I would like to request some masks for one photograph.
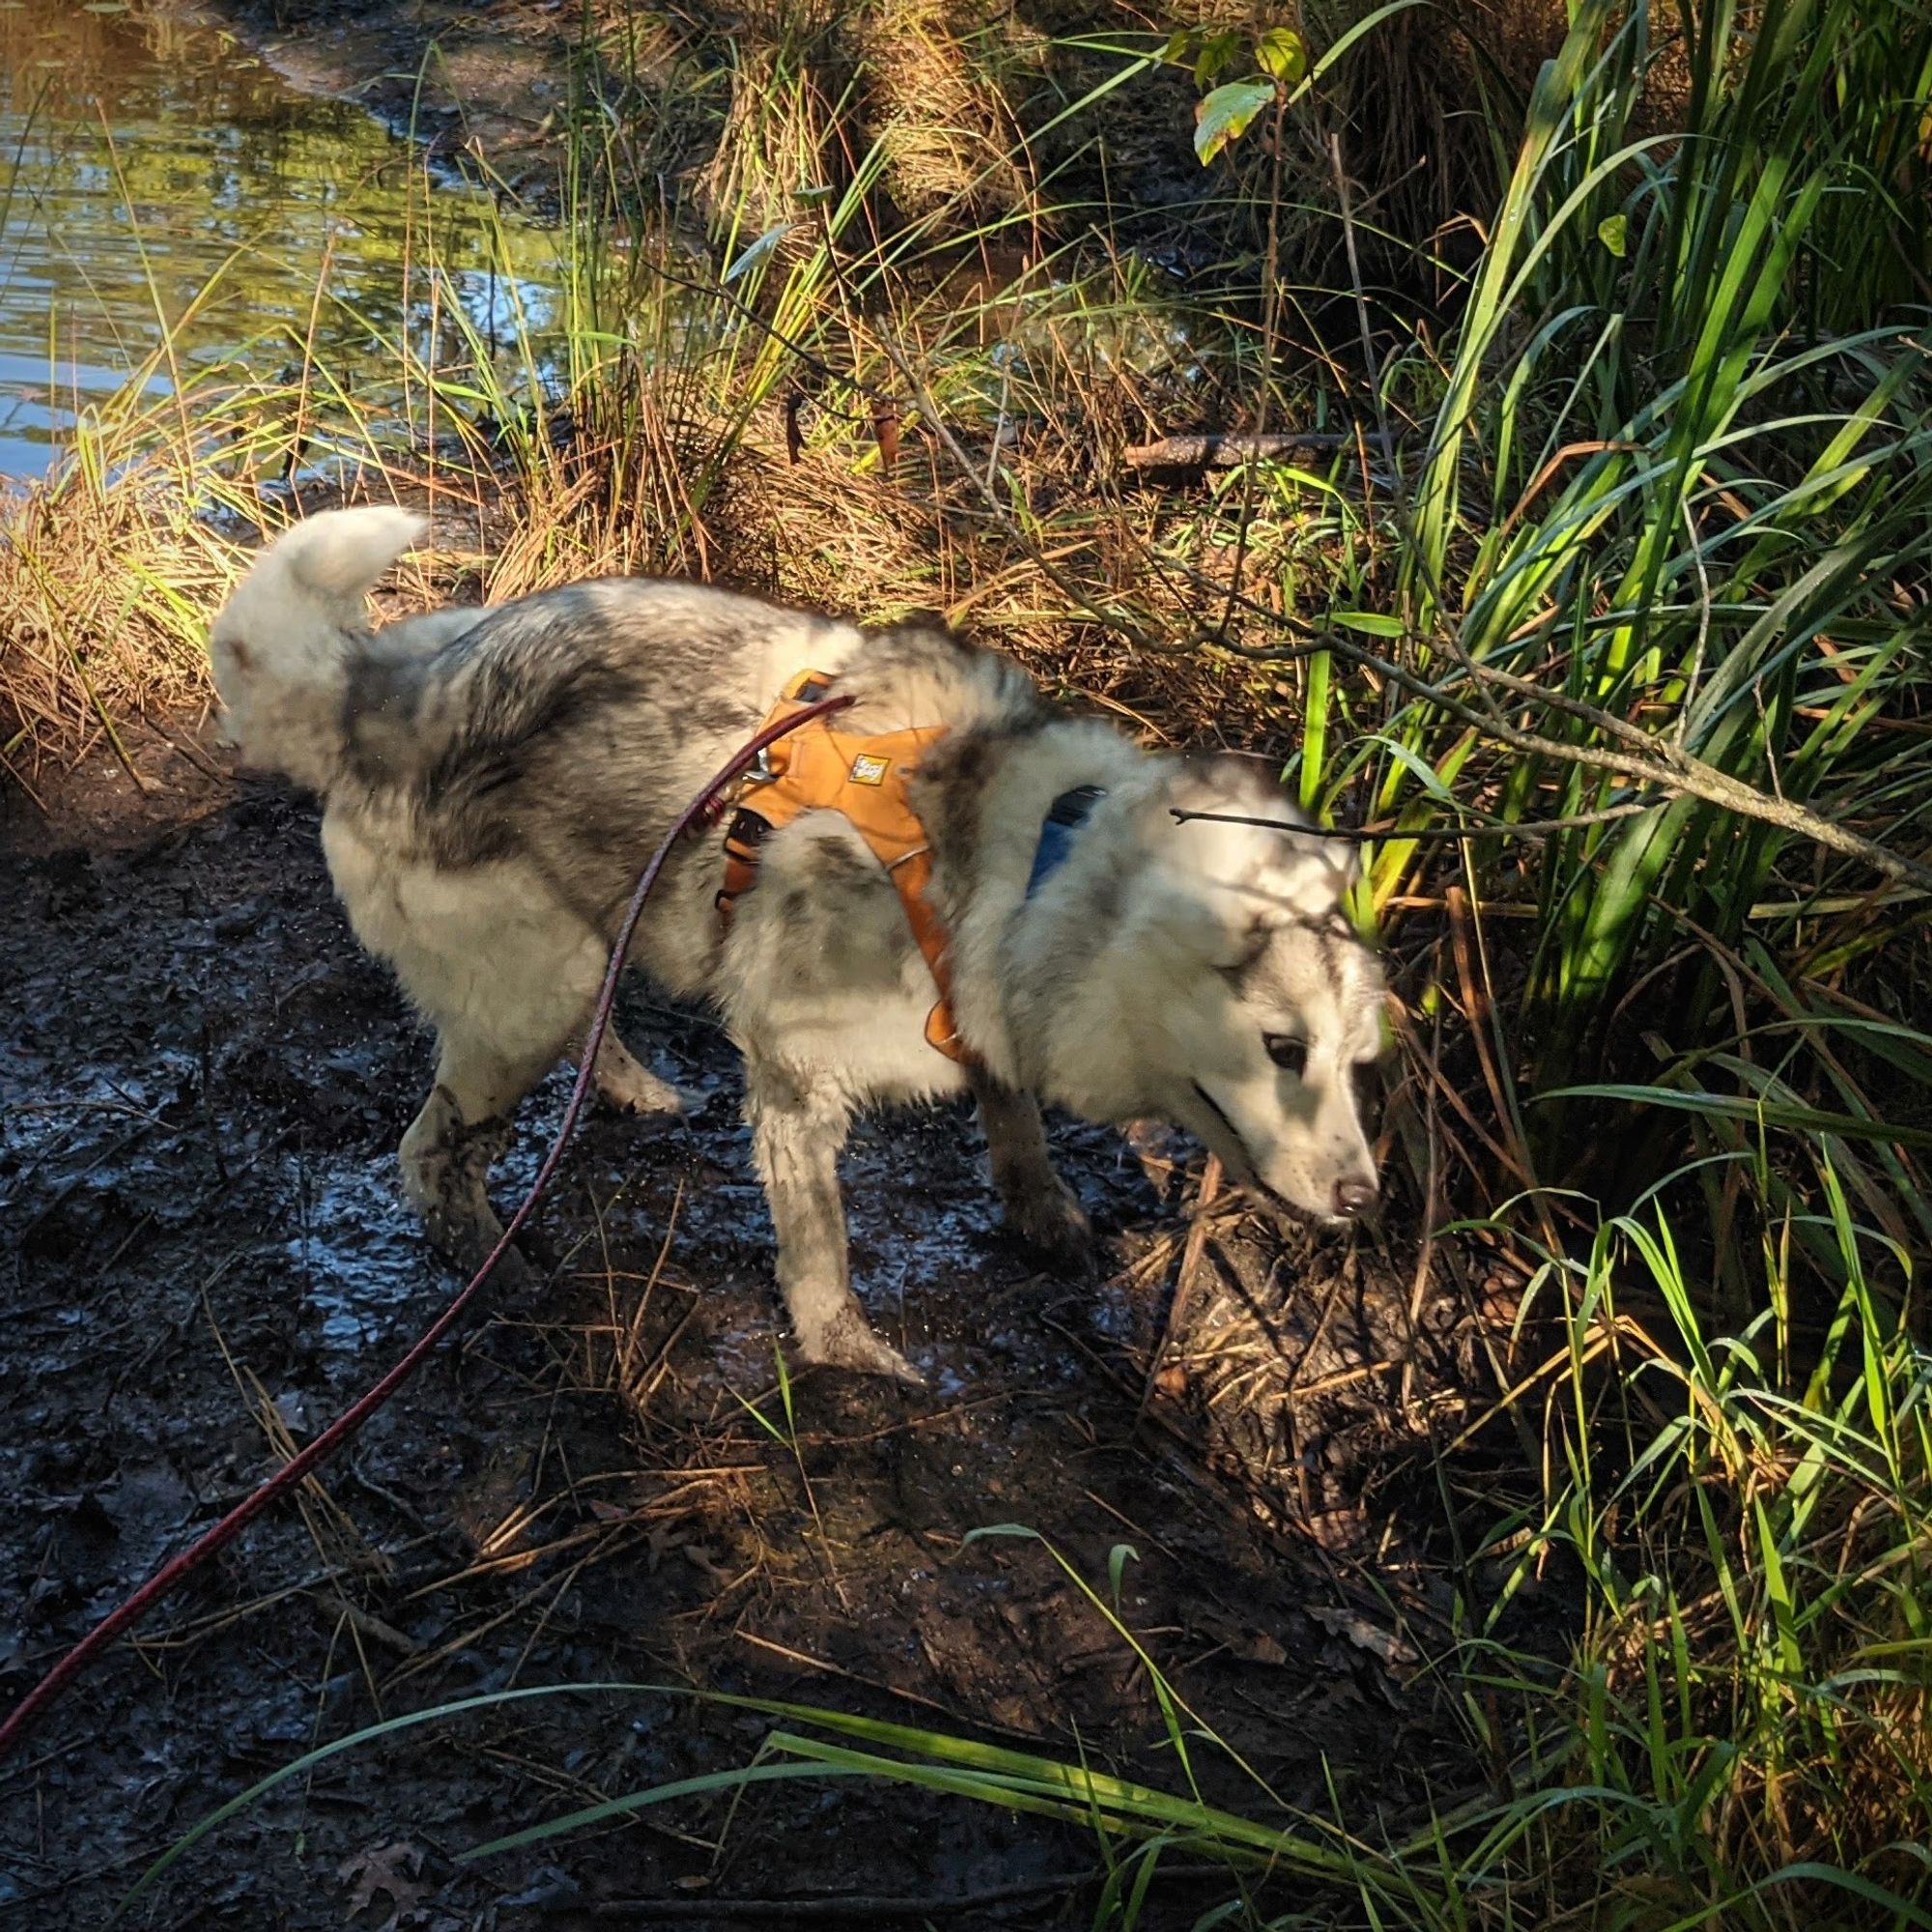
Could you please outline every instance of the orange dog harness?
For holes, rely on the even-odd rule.
[[[770,746],[745,781],[724,842],[726,858],[724,883],[715,902],[727,930],[738,898],[754,884],[762,842],[774,832],[808,810],[836,810],[857,830],[892,880],[939,996],[926,1020],[925,1038],[936,1050],[958,1063],[972,1059],[953,1025],[950,1005],[951,981],[948,934],[924,895],[933,868],[926,837],[906,797],[905,784],[924,751],[944,734],[945,726],[921,727],[869,735],[839,732],[825,719]],[[833,678],[809,669],[795,677],[764,722],[767,727],[826,695]]]

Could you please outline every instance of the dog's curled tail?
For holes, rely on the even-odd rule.
[[[392,506],[367,506],[318,513],[287,532],[263,552],[211,627],[211,653],[215,685],[224,709],[226,733],[246,763],[282,772],[316,790],[325,790],[340,760],[346,652],[353,635],[367,628],[367,592],[429,527],[425,517]]]

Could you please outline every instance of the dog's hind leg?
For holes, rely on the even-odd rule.
[[[987,1143],[994,1181],[1010,1227],[1023,1239],[1069,1271],[1082,1272],[1090,1261],[1091,1232],[1086,1215],[1070,1190],[1052,1168],[1037,1104],[1031,1095],[1005,1086],[976,1065],[968,1070]]]
[[[435,1086],[401,1144],[400,1158],[406,1195],[422,1215],[430,1243],[465,1271],[478,1268],[503,1234],[502,1225],[487,1199],[488,1170],[510,1143],[515,1106],[555,1062],[560,1040],[547,1053],[509,1057],[491,1044],[464,1032],[446,1029],[441,1033]],[[498,1268],[511,1281],[527,1276],[526,1264],[513,1251],[505,1255]]]
[[[597,1094],[608,1104],[621,1112],[642,1115],[682,1115],[686,1100],[676,1088],[661,1079],[636,1058],[612,1025],[607,1028],[600,1044],[594,1075]],[[572,1041],[571,1056],[581,1066],[582,1038]]]
[[[923,1382],[918,1371],[873,1332],[849,1284],[847,1237],[837,1171],[837,1158],[846,1137],[850,1115],[844,1099],[802,1090],[785,1074],[748,1059],[746,1112],[778,1238],[778,1277],[803,1357],[810,1363],[891,1376],[916,1385]]]

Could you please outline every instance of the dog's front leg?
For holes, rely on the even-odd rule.
[[[987,1141],[993,1178],[1009,1222],[1017,1235],[1063,1266],[1077,1272],[1085,1269],[1091,1255],[1091,1232],[1088,1219],[1072,1193],[1052,1167],[1037,1104],[1030,1094],[1009,1088],[976,1065],[970,1070],[971,1083]]]
[[[788,1075],[748,1061],[746,1112],[778,1238],[778,1276],[801,1351],[807,1362],[891,1376],[916,1385],[923,1381],[918,1371],[873,1332],[849,1284],[846,1232],[836,1163],[849,1128],[849,1110],[843,1101],[801,1090]]]

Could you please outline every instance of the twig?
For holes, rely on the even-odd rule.
[[[774,1654],[793,1663],[827,1674],[922,1709],[935,1713],[956,1727],[967,1719],[939,1701],[877,1678],[870,1677],[753,1633],[739,1625],[732,1634],[742,1641]],[[977,1717],[970,1720],[976,1727],[1028,1743],[1037,1743],[1037,1734]]]
[[[1211,433],[1172,436],[1122,449],[1120,460],[1125,468],[1142,470],[1169,469],[1232,469],[1250,462],[1291,459],[1298,454],[1330,455],[1356,447],[1356,436],[1323,432],[1274,432],[1259,434]],[[1366,439],[1385,453],[1392,446],[1380,431],[1370,431]]]
[[[1378,839],[1462,842],[1487,837],[1535,837],[1619,821],[1653,810],[1659,801],[1633,803],[1556,819],[1493,824],[1470,828],[1439,827],[1404,828],[1391,824],[1353,828],[1304,825],[1290,821],[1238,814],[1170,809],[1170,815],[1178,822],[1203,821],[1234,823],[1286,831],[1312,838],[1351,842],[1365,842]]]
[[[1438,1229],[1439,1149],[1436,1083],[1440,1076],[1440,1058],[1444,1005],[1438,1001],[1434,1017],[1434,1036],[1430,1051],[1431,1072],[1437,1077],[1424,1083],[1424,1123],[1426,1157],[1422,1211],[1423,1235],[1412,1278],[1407,1312],[1406,1350],[1401,1377],[1399,1402],[1404,1414],[1408,1415],[1413,1401],[1417,1350],[1423,1299],[1432,1277],[1432,1265]]]
[[[1210,1208],[1220,1190],[1224,1171],[1219,1156],[1208,1155],[1177,1275],[1176,1286],[1164,1327],[1152,1352],[1135,1418],[1136,1427],[1145,1416],[1152,1399],[1170,1341],[1182,1333],[1210,1230]]]
[[[1637,782],[1699,799],[1736,815],[1767,823],[1808,839],[1844,857],[1855,858],[1886,877],[1932,890],[1932,866],[1894,851],[1792,802],[1765,794],[1687,753],[1647,740],[1658,755],[1644,756],[1551,739],[1485,715],[1443,689],[1340,637],[1328,637],[1320,646],[1386,677],[1481,735],[1526,754],[1608,772]],[[1588,722],[1621,737],[1633,731],[1622,721],[1486,667],[1477,667],[1480,677],[1566,711],[1586,713]],[[1241,654],[1261,659],[1286,654],[1256,651]]]
[[[1645,445],[1628,440],[1601,440],[1567,443],[1554,452],[1542,466],[1503,523],[1498,538],[1506,538],[1533,501],[1565,464],[1577,456],[1609,453],[1644,454]]]
[[[1330,132],[1329,148],[1343,225],[1346,254],[1349,263],[1371,396],[1377,412],[1379,441],[1384,454],[1392,459],[1395,446],[1388,420],[1378,360],[1375,349],[1369,308],[1360,270],[1354,219],[1339,134]],[[1399,476],[1397,496],[1399,511],[1402,507]]]

